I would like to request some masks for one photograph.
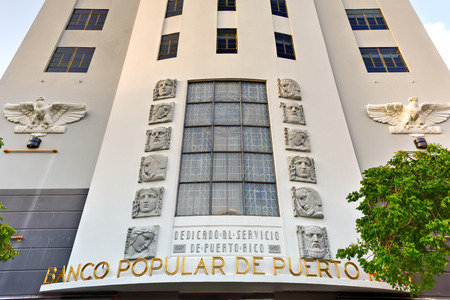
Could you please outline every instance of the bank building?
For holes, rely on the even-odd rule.
[[[0,265],[0,297],[10,299],[34,298],[41,299],[242,299],[286,300],[295,299],[403,299],[409,294],[395,292],[386,284],[375,280],[355,262],[335,258],[337,250],[355,242],[356,205],[347,203],[346,195],[359,188],[362,170],[383,164],[398,150],[417,151],[416,142],[438,143],[450,148],[450,123],[447,119],[450,99],[450,74],[408,0],[46,0],[0,83],[0,102],[4,112],[0,124],[4,145],[0,154],[0,201],[9,209],[0,213],[4,220],[18,231],[11,242],[20,253],[16,258]],[[450,296],[448,274],[441,275],[435,289],[424,293],[421,298],[443,299]],[[393,116],[392,111],[420,109],[431,103],[442,110],[429,113],[419,121],[409,114]]]

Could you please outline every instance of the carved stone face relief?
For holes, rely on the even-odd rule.
[[[284,98],[296,100],[301,100],[301,93],[299,85],[297,82],[291,79],[278,79],[277,81],[278,95],[280,98]]]
[[[151,151],[169,149],[171,136],[171,127],[158,127],[147,131],[147,140],[145,148],[145,152],[149,152]]]
[[[298,226],[297,231],[298,238],[299,244],[300,257],[303,258],[322,259],[326,259],[328,260],[332,258],[331,256],[327,233],[325,227],[311,226]]]
[[[316,175],[314,163],[313,159],[309,157],[296,156],[294,157],[289,157],[288,160],[290,179],[292,181],[296,181],[309,182],[316,183]]]
[[[309,152],[311,151],[310,140],[308,132],[309,131],[297,129],[292,129],[286,128],[284,129],[285,135],[285,148],[289,150],[293,150],[305,152]]]
[[[155,225],[156,226],[144,227],[132,227],[128,229],[128,231],[125,248],[124,254],[124,258],[132,260],[134,259],[143,258],[149,259],[154,258],[156,254],[157,238],[158,238],[159,226]]]
[[[150,112],[149,120],[149,124],[154,124],[158,123],[171,122],[173,118],[173,112],[174,104],[173,102],[171,103],[163,103],[159,104],[151,105]]]
[[[22,102],[18,104],[5,104],[3,113],[7,119],[12,122],[22,124],[15,127],[14,132],[17,133],[30,133],[36,136],[41,136],[52,133],[65,133],[65,124],[76,122],[85,117],[87,105],[82,103],[58,103],[46,104],[44,97],[38,97],[35,102]]]
[[[149,182],[156,181],[165,180],[167,163],[167,157],[162,155],[157,154],[153,154],[146,157],[141,157],[141,164],[138,183],[145,182]]]
[[[295,103],[283,103],[283,102],[279,104],[282,109],[283,122],[287,123],[291,123],[304,125],[306,124],[303,107],[302,105]]]
[[[164,99],[169,98],[174,98],[176,93],[177,80],[175,79],[162,79],[164,80],[160,80],[157,82],[153,91],[153,99],[156,100]]]
[[[441,133],[441,128],[438,126],[431,126],[446,121],[450,115],[450,103],[439,104],[437,103],[428,103],[418,104],[418,98],[413,97],[408,99],[410,103],[406,106],[400,103],[391,103],[376,105],[368,104],[366,107],[369,117],[376,122],[385,123],[389,123],[389,130],[391,134],[408,134],[416,136],[422,136],[428,133]]]
[[[297,217],[324,218],[322,210],[322,203],[318,192],[311,188],[307,187],[295,188],[297,187],[291,187],[291,193],[293,201],[294,209],[294,216]]]
[[[133,205],[132,218],[146,217],[153,216],[157,216],[161,215],[162,200],[164,188],[160,187],[158,188],[141,189],[136,192],[135,200],[133,201]]]

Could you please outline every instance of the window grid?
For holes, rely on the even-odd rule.
[[[295,52],[293,44],[292,38],[290,35],[278,33],[275,33],[275,36],[277,55],[279,57],[296,60],[295,59]]]
[[[272,14],[284,17],[288,17],[286,2],[286,0],[271,0],[271,4]]]
[[[218,11],[235,11],[236,9],[236,0],[218,0]]]
[[[183,4],[183,0],[168,0],[167,8],[166,13],[166,18],[182,14]]]
[[[353,30],[379,30],[388,29],[387,24],[382,14],[380,9],[347,9],[346,12],[350,23]]]
[[[399,48],[360,48],[360,51],[368,72],[409,72],[405,62],[402,57],[398,49]]]
[[[216,53],[237,53],[237,33],[236,29],[217,29],[217,46]]]
[[[108,9],[75,9],[70,20],[68,25],[66,29],[71,30],[102,30],[108,13]]]
[[[177,206],[177,216],[200,215],[258,215],[279,216],[278,205],[276,195],[276,190],[269,122],[267,117],[267,125],[253,125],[244,123],[245,113],[243,107],[245,101],[267,106],[267,101],[253,101],[248,96],[248,100],[241,98],[243,82],[239,82],[239,98],[231,100],[221,99],[216,85],[224,82],[211,82],[212,86],[213,96],[209,103],[202,100],[191,103],[189,95],[186,112],[190,106],[199,104],[208,106],[211,112],[211,123],[207,125],[187,125],[192,123],[187,121],[190,117],[188,111],[186,117],[183,141],[182,158]],[[201,170],[195,169],[195,179],[190,180],[185,176],[189,171],[183,170],[183,164],[189,164],[190,156],[207,154],[210,158],[211,163],[206,165],[210,176],[205,177]],[[227,105],[239,104],[240,123],[218,124],[215,107],[222,104]],[[210,128],[210,141],[200,140],[207,145],[193,149],[186,144],[187,136],[192,136],[194,128],[203,129]],[[205,184],[209,184],[209,204],[197,205],[193,203],[186,204],[181,202],[190,202],[193,196],[189,194],[181,200],[180,194],[185,192],[191,186],[196,186],[200,194],[205,195]],[[258,137],[265,136],[265,141],[258,141],[259,145],[265,142],[270,145],[262,145],[260,150],[256,150],[250,146],[246,149],[248,142],[244,140],[246,135],[244,131],[253,129],[257,130],[251,134]],[[240,147],[234,144],[223,147],[223,142],[215,143],[220,138],[232,138],[239,135]],[[265,155],[268,159],[264,160],[248,159],[247,156],[258,156]],[[259,163],[266,166],[256,166],[260,168],[251,172],[247,171]],[[258,174],[258,170],[270,170],[269,173]],[[189,206],[193,209],[189,212],[183,211]],[[189,90],[194,86],[190,83],[187,95],[191,94]],[[258,129],[268,131],[264,134],[259,133]],[[235,171],[240,169],[240,173]],[[256,178],[247,178],[252,176]],[[194,207],[198,208],[197,212]]]
[[[83,73],[87,72],[95,50],[95,48],[85,48],[63,47],[58,47],[53,55],[46,72],[76,72]]]
[[[163,35],[161,39],[161,43],[160,48],[158,59],[159,60],[176,57],[177,55],[178,43],[179,37],[179,33],[174,33],[176,34]]]

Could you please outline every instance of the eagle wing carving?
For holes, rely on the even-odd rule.
[[[12,104],[8,103],[4,105],[4,115],[8,121],[14,122],[15,123],[19,123],[25,126],[29,126],[32,122],[32,118],[34,111],[34,103],[30,102],[21,102],[23,103],[16,104]]]
[[[432,125],[441,123],[448,119],[450,115],[450,103],[438,104],[440,103],[423,103],[421,106],[421,110],[419,114],[421,119],[424,121],[425,125],[431,126]]]
[[[369,117],[375,121],[382,123],[387,123],[393,126],[399,125],[403,122],[404,114],[404,108],[403,104],[399,103],[387,103],[389,104],[374,105],[370,104],[366,105],[366,109]]]
[[[78,121],[84,117],[86,112],[87,105],[82,103],[52,103],[50,110],[50,114],[53,121],[53,126],[60,126]]]

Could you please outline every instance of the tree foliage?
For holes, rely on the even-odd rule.
[[[14,250],[12,245],[11,244],[11,236],[17,232],[11,227],[7,224],[2,224],[3,220],[4,219],[0,217],[0,261],[6,262],[9,259],[14,259],[14,255],[16,255],[19,253],[15,250]],[[2,210],[6,209],[6,208],[0,201],[0,210]],[[0,149],[4,144],[1,137],[0,140]]]
[[[450,212],[450,151],[438,145],[429,145],[426,152],[418,151],[411,155],[406,152],[399,152],[385,165],[364,170],[361,190],[350,193],[347,197],[348,202],[356,202],[362,199],[358,207],[364,216],[356,220],[356,229],[360,235],[358,242],[338,251],[337,257],[350,259],[356,257],[364,270],[370,274],[374,274],[375,278],[389,284],[397,290],[409,291],[412,296],[417,295],[423,290],[430,290],[436,282],[433,277],[443,273],[448,262],[446,257],[450,255],[450,249],[446,244],[445,236],[449,236],[450,232],[449,222]]]

